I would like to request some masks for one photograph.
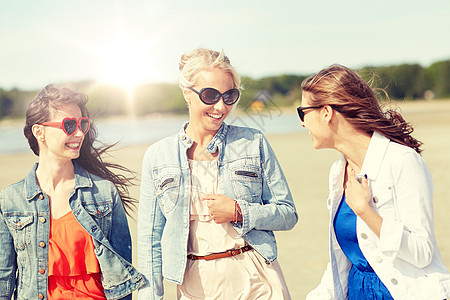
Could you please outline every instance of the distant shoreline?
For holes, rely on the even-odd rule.
[[[116,119],[121,119],[126,118],[131,120],[134,119],[150,119],[167,118],[185,116],[187,120],[189,116],[188,110],[186,107],[186,112],[181,114],[169,112],[167,113],[159,113],[157,112],[141,116],[137,116],[133,117],[128,115],[114,115],[103,117],[92,117],[99,121],[108,121]],[[427,100],[423,99],[413,100],[391,100],[386,103],[402,107],[405,109],[409,109],[411,107],[415,107],[424,105],[430,107],[432,107],[428,104],[441,103],[450,103],[450,99],[439,99]],[[0,120],[0,126],[17,126],[25,123],[25,118],[11,118],[7,117]],[[288,106],[282,106],[274,108],[270,108],[267,110],[261,112],[272,112],[275,110],[279,110],[280,112],[289,114],[292,113],[296,113],[295,108],[300,105],[300,101],[298,105]],[[236,116],[245,115],[247,112],[242,109],[235,109],[233,113]],[[258,112],[254,112],[255,114]]]

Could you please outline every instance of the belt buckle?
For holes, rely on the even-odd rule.
[[[241,248],[237,249],[229,250],[229,252],[231,256],[235,256],[240,254],[243,253],[243,250]]]

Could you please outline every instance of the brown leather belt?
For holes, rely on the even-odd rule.
[[[251,245],[247,245],[243,247],[238,249],[233,249],[218,253],[213,253],[208,255],[202,256],[198,256],[191,254],[187,255],[187,258],[193,260],[200,260],[198,259],[210,260],[222,258],[239,255],[240,254],[253,249]]]

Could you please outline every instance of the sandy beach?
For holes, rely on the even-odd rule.
[[[328,261],[328,214],[325,201],[328,194],[328,175],[329,167],[339,154],[332,150],[314,150],[308,133],[301,132],[293,134],[280,134],[267,136],[282,166],[290,186],[300,218],[299,222],[292,231],[276,233],[279,251],[279,260],[293,299],[304,299],[306,294],[318,284]],[[434,182],[435,232],[441,254],[446,265],[450,267],[450,237],[448,236],[450,204],[450,192],[447,186],[450,182],[449,174],[450,170],[450,100],[442,101],[432,101],[402,102],[398,104],[406,120],[412,123],[415,128],[414,136],[425,143],[423,156],[431,172]],[[0,155],[0,189],[24,177],[37,159],[30,150],[29,154]],[[135,171],[140,173],[142,156],[149,145],[136,145],[119,149],[112,153],[115,161]],[[175,285],[166,282],[166,299],[176,299]],[[136,241],[136,223],[130,218],[130,225],[134,244]],[[138,199],[139,187],[130,188],[132,195]],[[296,113],[293,108],[291,113]],[[134,246],[134,258],[136,249]]]

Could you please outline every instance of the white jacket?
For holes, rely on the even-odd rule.
[[[367,174],[372,190],[373,200],[370,205],[384,218],[379,239],[361,218],[357,217],[357,237],[362,253],[395,299],[441,300],[450,297],[450,276],[441,258],[434,235],[433,206],[432,202],[433,186],[431,175],[424,161],[413,149],[391,141],[380,134],[374,133],[364,160],[360,175]],[[348,299],[348,276],[351,265],[337,242],[333,226],[333,221],[343,194],[343,183],[346,161],[343,156],[331,166],[329,178],[329,195],[327,204],[330,214],[329,238],[330,248],[330,261],[319,285],[307,295],[307,299]]]

